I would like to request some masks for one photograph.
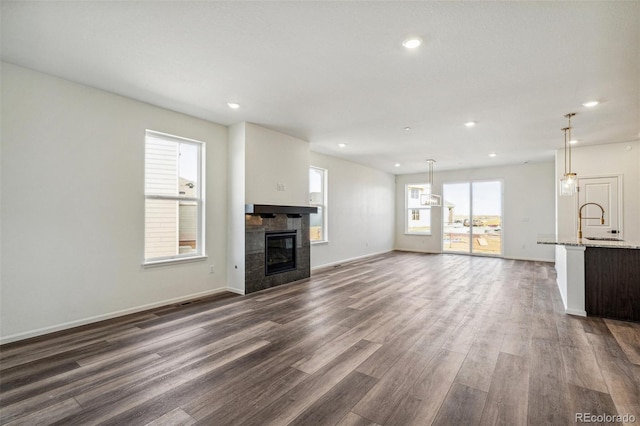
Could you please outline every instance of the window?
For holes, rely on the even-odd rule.
[[[405,216],[406,220],[405,229],[405,234],[431,235],[431,208],[428,206],[424,206],[420,205],[420,195],[429,191],[429,184],[425,183],[418,184],[407,184],[405,187],[405,208],[406,212]]]
[[[312,243],[317,242],[324,242],[328,241],[327,219],[327,170],[315,167],[310,167],[309,172],[309,200],[310,206],[318,208],[318,213],[310,215],[310,240]]]
[[[151,263],[176,259],[204,256],[204,168],[203,164],[204,152],[204,143],[147,130],[145,137],[145,251],[144,255],[145,263]]]

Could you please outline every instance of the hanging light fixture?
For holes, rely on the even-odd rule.
[[[428,170],[428,189],[420,195],[420,204],[424,206],[439,207],[441,206],[441,198],[439,195],[433,194],[433,165],[436,161],[432,159],[428,159],[427,161],[429,169]]]
[[[577,175],[571,171],[571,146],[569,142],[571,140],[571,132],[572,128],[571,123],[571,118],[577,114],[575,113],[569,113],[564,116],[568,119],[568,126],[562,129],[561,129],[564,133],[564,174],[560,182],[560,196],[572,196],[576,193],[577,181]]]

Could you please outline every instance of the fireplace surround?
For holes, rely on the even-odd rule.
[[[306,278],[310,277],[310,257],[309,214],[318,212],[315,207],[247,204],[245,208],[245,294],[273,287]],[[273,268],[269,268],[269,263],[273,264]],[[270,252],[271,260],[267,257]]]

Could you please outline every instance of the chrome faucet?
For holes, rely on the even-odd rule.
[[[586,203],[579,207],[579,214],[578,218],[579,220],[578,235],[578,239],[582,239],[582,220],[585,219],[600,219],[601,224],[604,225],[605,222],[604,217],[604,209],[601,205],[596,203],[590,202],[591,203]],[[588,205],[594,205],[598,206],[601,210],[602,214],[600,218],[588,217],[582,217],[582,212],[583,208]]]

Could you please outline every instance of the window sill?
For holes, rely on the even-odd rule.
[[[325,240],[321,241],[313,241],[309,243],[312,245],[319,245],[328,244],[329,242],[328,240]]]
[[[168,265],[182,263],[195,262],[207,260],[208,256],[204,255],[199,255],[197,256],[183,257],[168,259],[146,261],[142,263],[142,268],[149,268]]]
[[[411,233],[405,232],[404,235],[411,236],[431,236],[434,234],[430,233]]]

